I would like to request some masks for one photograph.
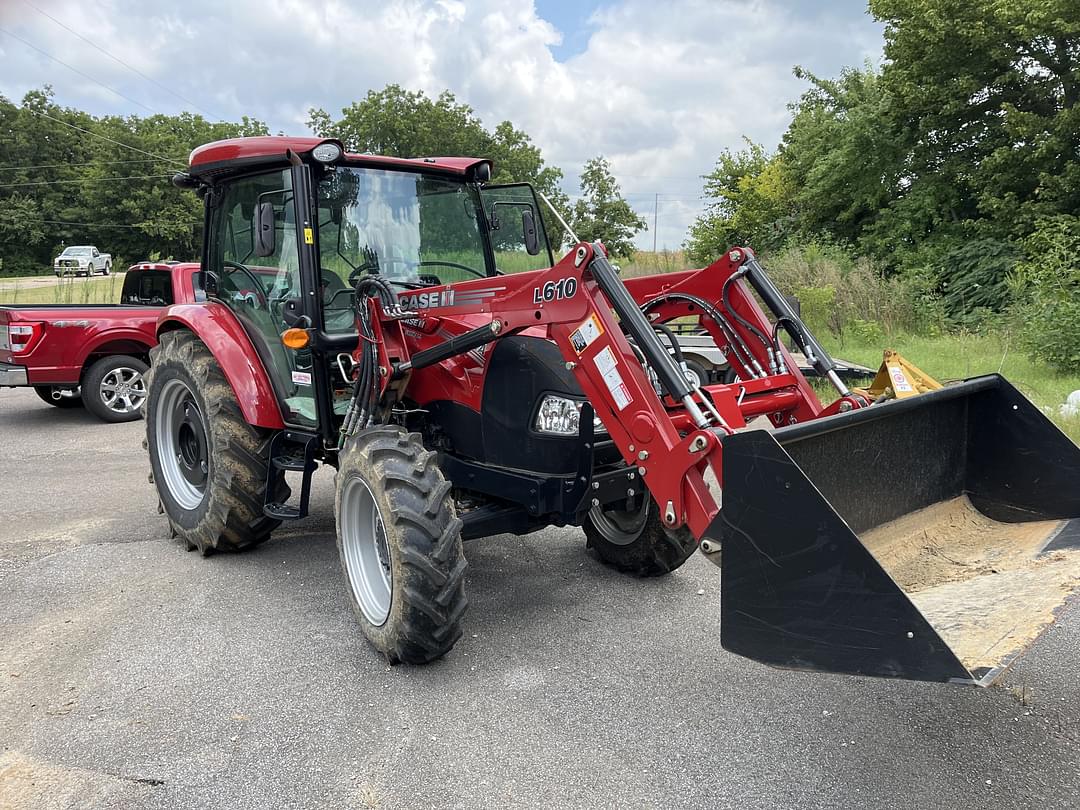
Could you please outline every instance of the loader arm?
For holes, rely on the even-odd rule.
[[[671,529],[686,525],[699,543],[719,512],[723,482],[721,438],[747,425],[748,420],[764,415],[775,424],[793,424],[816,417],[824,409],[780,341],[766,345],[760,336],[774,332],[773,325],[741,284],[754,253],[736,248],[705,270],[675,275],[650,291],[636,291],[644,300],[639,302],[619,277],[599,246],[580,242],[561,262],[546,270],[425,288],[400,294],[399,301],[424,320],[444,315],[490,314],[491,322],[411,356],[396,332],[402,322],[372,310],[384,328],[376,341],[381,357],[400,358],[384,384],[384,390],[409,373],[531,327],[544,327],[548,338],[554,342],[626,463],[636,468],[661,510],[663,523]],[[739,360],[743,378],[735,385],[692,388],[656,332],[653,323],[691,313],[703,305],[715,318],[703,318],[716,340]],[[738,313],[738,320],[721,314],[726,305]],[[863,402],[851,397],[849,408],[859,408]]]

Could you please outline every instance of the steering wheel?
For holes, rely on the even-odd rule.
[[[357,270],[350,273],[351,286],[346,286],[337,274],[325,268],[320,268],[320,274],[324,308],[334,308],[336,300],[340,295],[350,295],[354,293],[355,281],[352,276],[356,275],[358,279]]]
[[[432,260],[430,261],[422,261],[417,264],[418,267],[437,266],[443,266],[450,267],[461,270],[481,278],[487,278],[486,272],[480,271],[474,268],[454,262],[446,261]]]
[[[267,300],[262,283],[249,267],[240,263],[229,260],[223,260],[223,265],[239,270],[253,282],[254,288],[251,292],[255,296],[258,306],[266,307]]]
[[[377,268],[384,264],[395,265],[401,265],[411,270],[415,268],[417,263],[396,257],[386,257],[379,260],[374,266]],[[361,277],[370,273],[372,265],[364,265],[351,271],[348,278],[350,287],[355,288],[356,283]]]

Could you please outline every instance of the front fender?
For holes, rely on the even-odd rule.
[[[224,305],[212,301],[204,303],[177,305],[166,308],[159,317],[156,329],[159,341],[163,333],[180,329],[187,329],[194,333],[208,348],[221,367],[226,378],[236,395],[245,420],[250,424],[269,429],[283,429],[284,425],[279,405],[268,375],[249,337],[233,313]]]

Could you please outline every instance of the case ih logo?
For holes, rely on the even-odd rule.
[[[415,311],[425,309],[455,307],[478,307],[501,291],[507,289],[504,287],[460,290],[449,289],[420,293],[405,293],[401,295],[401,302],[403,307]]]

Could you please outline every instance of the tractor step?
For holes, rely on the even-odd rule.
[[[282,471],[295,471],[302,472],[306,470],[309,462],[303,455],[298,454],[275,456],[272,460],[273,466]]]
[[[303,516],[299,507],[294,506],[284,503],[273,502],[264,504],[263,508],[263,512],[266,517],[282,521],[299,519]]]
[[[315,455],[319,445],[319,436],[287,430],[276,434],[271,441],[270,454],[271,462],[268,466],[263,512],[266,517],[277,520],[296,520],[307,516],[312,474],[319,467]],[[302,485],[298,506],[272,500],[284,481],[285,472],[302,472]]]

